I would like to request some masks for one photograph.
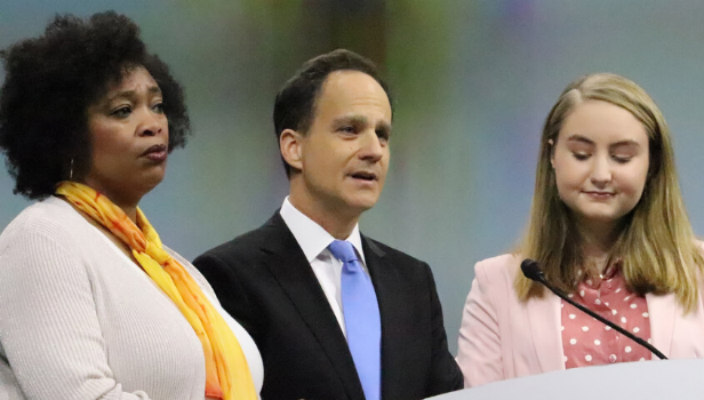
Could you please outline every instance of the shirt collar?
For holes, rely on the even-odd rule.
[[[291,204],[288,195],[284,200],[280,210],[280,215],[293,235],[304,253],[309,263],[318,257],[328,246],[335,238],[331,235],[322,227]],[[355,225],[351,233],[346,240],[351,242],[364,264],[366,264],[358,224]]]
[[[602,274],[597,277],[592,277],[587,274],[584,269],[580,267],[578,271],[578,284],[584,283],[591,288],[598,289],[602,282],[609,280],[621,275],[621,271],[623,263],[623,261],[621,258],[617,258],[609,263]]]

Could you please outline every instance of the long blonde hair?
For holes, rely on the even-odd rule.
[[[704,269],[704,260],[698,246],[682,200],[674,163],[674,156],[668,127],[660,110],[647,93],[634,82],[615,74],[599,73],[581,77],[568,85],[546,118],[543,130],[529,225],[519,251],[523,256],[537,260],[548,281],[565,292],[573,292],[579,282],[578,267],[583,261],[581,241],[568,208],[558,196],[554,172],[550,162],[552,149],[565,119],[576,106],[587,100],[598,100],[607,102],[627,110],[643,124],[649,137],[650,161],[647,181],[641,199],[635,207],[623,220],[621,232],[613,246],[611,256],[623,260],[622,271],[629,289],[640,295],[647,293],[675,293],[677,300],[688,312],[695,307],[699,295],[697,286],[698,276]],[[543,295],[542,285],[531,281],[519,274],[514,283],[521,300]]]

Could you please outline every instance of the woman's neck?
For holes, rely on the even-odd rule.
[[[115,205],[121,209],[128,217],[132,222],[136,223],[136,219],[138,203],[146,192],[138,191],[128,187],[115,187],[115,185],[102,185],[98,182],[77,179],[76,181],[90,187],[94,190],[106,197]]]
[[[619,236],[621,231],[620,224],[613,223],[609,224],[603,224],[593,223],[589,224],[581,223],[578,228],[581,244],[581,251],[584,263],[583,267],[587,275],[594,276],[601,275],[607,267],[611,259],[613,247]]]

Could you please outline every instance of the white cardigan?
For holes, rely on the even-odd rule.
[[[0,399],[137,399],[204,399],[205,369],[201,344],[192,328],[174,304],[141,269],[101,232],[87,221],[66,202],[55,196],[25,208],[0,235]],[[263,367],[260,355],[253,341],[243,328],[221,309],[211,288],[202,276],[187,260],[167,249],[189,272],[226,319],[242,346],[258,392],[263,382]]]

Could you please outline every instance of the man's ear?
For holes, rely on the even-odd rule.
[[[303,142],[304,136],[300,133],[292,129],[284,129],[279,137],[280,152],[285,162],[292,168],[300,171],[302,168],[302,164]]]

